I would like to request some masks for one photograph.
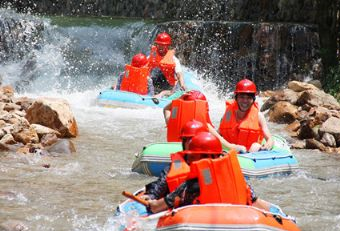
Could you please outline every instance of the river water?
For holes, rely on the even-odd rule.
[[[95,100],[100,90],[111,85],[115,81],[113,77],[130,58],[133,50],[146,52],[149,43],[139,35],[133,44],[126,45],[127,39],[134,36],[135,31],[145,30],[150,37],[152,27],[142,22],[117,22],[113,25],[52,25],[47,21],[48,31],[45,44],[35,55],[38,65],[33,69],[34,74],[28,85],[20,86],[21,90],[18,95],[25,95],[30,97],[49,96],[68,99],[79,126],[79,137],[72,139],[78,151],[74,154],[45,157],[37,155],[20,155],[13,153],[0,153],[0,223],[9,220],[18,220],[25,223],[32,230],[115,230],[113,212],[117,205],[124,200],[120,193],[124,190],[133,192],[153,180],[153,178],[130,172],[135,153],[141,150],[143,146],[149,143],[165,141],[165,128],[161,109],[150,109],[104,108],[95,105]],[[288,214],[296,217],[298,225],[304,230],[318,230],[331,231],[340,230],[340,157],[310,150],[293,150],[301,166],[291,176],[272,177],[257,179],[251,179],[251,183],[259,197],[279,205]],[[224,100],[227,95],[217,95],[216,87],[208,80],[199,80],[209,101],[213,123],[217,126],[224,109]],[[23,62],[13,62],[0,66],[5,83],[14,84],[22,77],[19,72]],[[273,133],[286,136],[281,125],[269,124]],[[50,164],[49,168],[42,167],[45,164]]]

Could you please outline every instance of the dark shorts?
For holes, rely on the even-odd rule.
[[[166,78],[162,72],[159,68],[155,68],[151,71],[150,75],[153,82],[154,89],[154,93],[157,94],[164,90],[170,90],[173,88],[168,82],[166,79]]]

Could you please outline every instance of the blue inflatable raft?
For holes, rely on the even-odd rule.
[[[264,151],[242,154],[237,155],[243,174],[248,177],[259,177],[278,174],[290,174],[292,170],[298,168],[298,162],[297,160],[291,151],[285,139],[278,135],[274,135],[274,146],[272,150],[268,151]],[[156,143],[145,146],[141,152],[137,155],[132,167],[131,171],[153,176],[159,176],[162,170],[171,163],[170,154],[183,150],[182,149],[181,143],[173,142],[167,143]]]
[[[98,105],[106,107],[153,107],[164,108],[168,103],[177,98],[181,96],[184,92],[179,91],[168,97],[164,98],[157,98],[146,95],[142,95],[131,92],[122,91],[118,90],[107,89],[99,93],[97,100]],[[196,78],[192,74],[188,72],[184,72],[184,80],[186,87],[190,90],[201,90],[199,86],[198,87],[198,82]]]

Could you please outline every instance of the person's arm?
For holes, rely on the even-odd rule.
[[[150,183],[145,186],[145,193],[142,197],[143,199],[148,200],[158,199],[163,197],[167,195],[169,193],[169,189],[166,180],[167,173],[169,172],[170,167],[168,166],[163,170],[157,180]]]
[[[187,89],[185,85],[184,78],[183,74],[182,67],[178,58],[176,57],[174,57],[175,67],[175,76],[177,80],[179,83],[181,90],[186,91]]]
[[[151,77],[148,76],[147,79],[148,91],[148,95],[153,96],[154,96],[154,91],[155,93],[154,88],[153,81]]]
[[[176,73],[177,80],[179,81],[180,87],[182,91],[186,91],[187,89],[185,85],[184,78],[182,72],[178,73]]]
[[[213,126],[208,123],[207,122],[209,132],[219,139],[223,146],[230,149],[234,149],[239,152],[243,153],[247,152],[247,151],[246,147],[241,145],[233,144],[224,139],[216,130]]]
[[[156,213],[164,211],[168,209],[168,207],[166,203],[165,202],[164,198],[162,198],[158,200],[151,200],[147,201],[149,202],[149,208],[152,213]]]
[[[186,182],[184,182],[177,188],[172,192],[168,194],[163,198],[156,200],[152,200],[148,201],[149,203],[149,209],[154,213],[160,212],[170,208],[173,208],[178,206],[178,201],[183,194],[184,191],[186,187]]]
[[[112,85],[111,89],[116,90],[120,90],[121,83],[124,76],[124,72],[120,73],[117,79],[117,83],[114,85]]]
[[[163,112],[164,117],[166,125],[168,124],[169,119],[171,115],[171,112],[172,104],[170,103],[164,107]]]
[[[274,142],[273,138],[269,129],[265,118],[263,114],[264,113],[259,112],[259,121],[261,128],[263,132],[264,138],[266,139],[266,143],[263,145],[262,145],[261,149],[266,150],[271,150],[273,146]]]

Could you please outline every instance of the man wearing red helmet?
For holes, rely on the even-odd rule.
[[[163,197],[169,193],[169,188],[167,182],[167,176],[169,172],[171,166],[167,166],[161,173],[157,180],[146,185],[146,189],[145,193],[143,197],[145,199],[158,199]],[[182,149],[184,150],[188,150],[188,145],[191,140],[192,137],[201,132],[205,132],[208,131],[207,127],[202,123],[198,121],[194,120],[192,120],[187,122],[184,126],[181,131]]]
[[[186,90],[181,65],[179,61],[175,56],[175,50],[169,50],[169,46],[172,44],[172,40],[169,34],[164,32],[159,34],[158,34],[155,40],[155,45],[151,47],[151,52],[149,56],[149,62],[150,74],[153,81],[155,88],[156,97],[161,97],[172,94],[177,90]]]
[[[131,61],[130,66],[129,64],[125,66],[125,71],[118,77],[116,85],[112,86],[112,89],[125,91],[132,92],[139,94],[145,95],[147,94],[153,96],[154,94],[154,89],[151,78],[149,76],[148,60],[146,56],[141,53],[137,53],[139,54],[134,55]]]
[[[212,133],[219,138],[223,145],[229,148],[233,148],[241,152],[255,152],[261,150],[270,150],[272,147],[274,142],[270,132],[263,114],[258,109],[257,103],[255,103],[256,89],[256,85],[251,81],[247,79],[243,79],[237,83],[236,88],[234,92],[235,96],[235,100],[232,102],[226,102],[226,110],[221,120],[219,128],[219,134],[215,131]],[[265,144],[261,145],[263,140],[265,139]]]

